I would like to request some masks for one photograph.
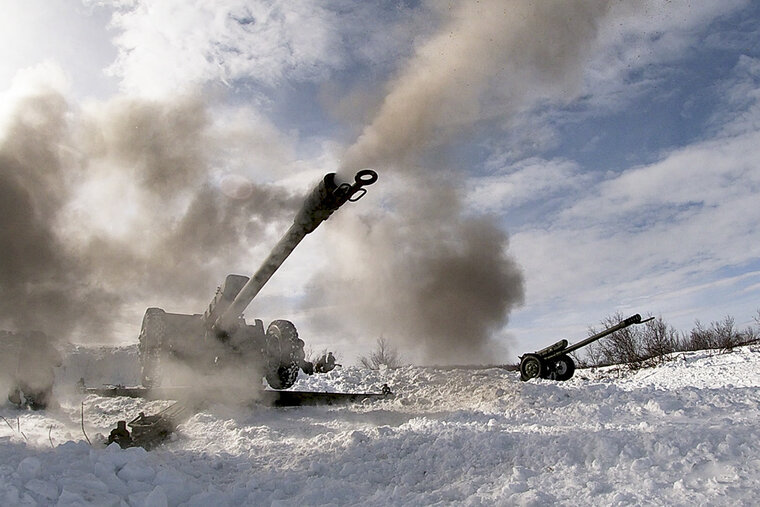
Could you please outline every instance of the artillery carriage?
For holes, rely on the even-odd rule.
[[[564,339],[538,351],[520,356],[520,368],[521,380],[526,381],[532,378],[541,378],[564,381],[573,377],[575,370],[575,363],[569,354],[615,332],[635,324],[641,324],[654,319],[650,318],[642,321],[641,314],[635,314],[619,323],[570,346],[568,340]]]
[[[149,387],[184,384],[199,374],[214,375],[224,370],[235,376],[236,380],[256,384],[263,376],[273,389],[287,389],[295,383],[300,369],[308,374],[313,374],[313,365],[305,360],[304,345],[293,323],[287,320],[274,320],[265,330],[262,320],[256,318],[251,325],[244,320],[243,312],[275,272],[305,236],[313,231],[344,203],[358,201],[366,192],[365,187],[377,181],[377,173],[366,168],[356,174],[353,182],[341,182],[335,173],[327,174],[307,196],[290,227],[252,278],[233,274],[227,276],[203,314],[179,314],[167,312],[160,308],[147,308],[139,337],[139,350],[143,386]]]

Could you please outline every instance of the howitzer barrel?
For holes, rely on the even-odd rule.
[[[328,173],[307,196],[292,225],[275,247],[259,269],[242,288],[230,305],[214,324],[214,330],[218,333],[228,332],[235,326],[239,317],[275,272],[307,234],[312,232],[335,211],[348,201],[355,201],[362,197],[366,191],[363,187],[375,183],[377,179],[377,172],[365,168],[357,173],[353,183],[340,182],[335,173]]]
[[[642,322],[642,318],[640,314],[636,314],[613,326],[591,336],[577,343],[558,352],[546,356],[546,359],[551,359],[557,356],[570,353],[617,331],[630,326],[634,324],[638,324]]]
[[[640,314],[635,314],[626,319],[569,347],[567,340],[562,340],[537,352],[526,354],[520,357],[520,379],[526,381],[532,378],[543,378],[563,381],[568,380],[572,377],[576,367],[574,361],[568,354],[615,332],[635,324],[640,324],[651,321],[654,317],[642,321]]]

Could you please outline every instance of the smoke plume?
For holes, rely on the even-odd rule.
[[[58,146],[66,142],[67,130],[64,117],[67,110],[65,101],[59,94],[49,91],[18,102],[16,115],[9,123],[0,150],[0,211],[3,217],[3,230],[0,237],[0,319],[5,329],[38,329],[65,334],[69,334],[78,323],[91,330],[108,328],[108,312],[99,313],[119,298],[117,294],[104,294],[101,289],[88,286],[82,278],[82,268],[75,255],[67,254],[63,240],[56,235],[54,228],[56,216],[66,201],[67,195],[64,169],[61,162]],[[88,317],[79,318],[83,306],[93,310]]]
[[[175,311],[201,311],[224,276],[266,236],[271,229],[284,231],[302,199],[279,187],[256,185],[216,168],[235,167],[233,154],[244,151],[247,169],[253,144],[276,157],[278,140],[271,126],[232,132],[215,120],[205,96],[192,95],[158,101],[124,97],[74,108],[59,89],[38,87],[17,99],[0,120],[0,207],[4,224],[0,240],[0,330],[38,329],[56,337],[103,342],[114,336],[114,326],[127,321],[134,332],[144,308],[153,304]],[[474,214],[463,196],[462,174],[440,152],[473,128],[508,126],[511,118],[544,98],[573,97],[581,87],[581,60],[592,45],[600,18],[606,15],[611,0],[483,1],[426,4],[439,17],[438,30],[415,47],[413,54],[386,87],[385,99],[342,158],[339,170],[347,177],[365,166],[381,171],[381,183],[370,190],[377,208],[369,214],[339,213],[332,220],[344,222],[328,228],[331,269],[315,276],[309,308],[331,305],[350,310],[340,333],[358,330],[367,343],[382,335],[433,360],[455,362],[490,359],[495,348],[494,337],[508,321],[510,312],[524,300],[523,278],[516,262],[508,255],[508,237],[497,219]],[[338,336],[334,318],[321,322],[326,336]]]
[[[528,0],[485,0],[477,2],[458,2],[442,14],[447,18],[438,32],[419,48],[400,74],[391,84],[378,114],[363,130],[355,144],[348,149],[343,159],[343,168],[402,166],[411,166],[426,149],[444,144],[451,135],[487,117],[503,117],[507,122],[510,116],[532,100],[558,90],[570,95],[579,87],[581,72],[580,58],[590,46],[596,33],[597,21],[606,13],[609,0],[577,0],[536,2]]]
[[[340,307],[340,334],[335,327],[336,308],[330,305],[328,314],[318,322],[324,332],[337,336],[348,334],[359,340],[369,341],[381,336],[402,347],[405,358],[442,363],[492,362],[504,356],[504,350],[494,338],[505,323],[511,310],[523,300],[523,277],[517,264],[507,253],[508,241],[506,233],[492,217],[466,215],[458,189],[431,178],[421,183],[422,191],[407,199],[396,199],[397,206],[391,214],[372,213],[364,217],[342,215],[340,225],[329,229],[330,245],[341,245],[330,270],[318,276],[313,304],[319,301]],[[351,234],[351,241],[344,234]]]
[[[228,177],[215,184],[212,164],[222,149],[204,103],[198,96],[162,102],[120,98],[79,110],[71,107],[62,93],[52,88],[40,87],[13,102],[0,135],[0,211],[3,217],[0,252],[0,329],[16,331],[39,330],[57,339],[106,343],[115,338],[115,325],[125,322],[132,331],[139,329],[140,315],[149,304],[169,306],[174,302],[190,313],[203,309],[226,272],[253,243],[267,235],[266,228],[291,218],[299,200],[286,190]]]
[[[495,335],[507,322],[511,310],[524,302],[524,282],[518,264],[507,254],[508,238],[495,218],[469,215],[461,190],[462,173],[427,166],[431,153],[480,121],[498,119],[508,125],[510,117],[537,100],[550,95],[577,93],[580,83],[580,59],[593,41],[598,19],[606,13],[607,0],[579,0],[542,2],[489,0],[477,2],[457,2],[443,11],[441,29],[420,46],[390,86],[377,114],[346,152],[341,165],[344,173],[370,166],[399,181],[405,190],[390,198],[395,213],[355,222],[348,234],[361,240],[350,252],[335,252],[342,270],[339,283],[323,284],[322,300],[340,300],[346,284],[361,287],[362,296],[352,302],[352,315],[365,324],[365,332],[384,336],[399,345],[420,352],[425,359],[440,362],[494,361],[496,349]]]

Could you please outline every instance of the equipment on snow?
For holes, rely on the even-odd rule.
[[[304,345],[293,323],[287,320],[274,320],[265,331],[262,320],[256,318],[253,324],[247,324],[243,316],[243,312],[275,272],[305,236],[313,231],[335,211],[348,201],[355,202],[366,193],[365,187],[376,182],[378,177],[376,171],[365,169],[357,173],[352,183],[341,182],[335,173],[327,174],[307,196],[292,225],[254,275],[250,278],[240,275],[229,274],[204,313],[192,315],[169,313],[160,308],[147,308],[139,337],[139,353],[142,370],[142,385],[147,387],[188,384],[187,379],[201,374],[212,375],[226,368],[239,384],[257,386],[263,376],[273,389],[288,389],[297,380],[299,368],[307,374],[313,374],[313,364],[305,360]]]
[[[591,336],[569,347],[566,339],[561,340],[550,346],[533,353],[526,354],[520,357],[520,373],[522,382],[534,378],[540,378],[564,381],[571,379],[575,371],[575,363],[569,355],[570,353],[596,341],[615,332],[635,324],[641,324],[653,320],[653,317],[642,321],[642,317],[638,313],[620,322],[620,323]]]
[[[253,390],[249,388],[227,386],[223,388],[175,387],[160,387],[152,388],[140,387],[108,386],[100,388],[80,387],[80,393],[109,397],[119,397],[142,398],[152,400],[180,400],[189,406],[208,401],[231,399],[238,401],[248,399],[251,403],[277,407],[285,407],[321,405],[332,405],[393,398],[394,394],[387,384],[383,384],[379,393],[316,392],[260,389]]]
[[[317,359],[314,364],[314,371],[317,373],[327,373],[333,370],[337,366],[341,366],[335,362],[335,358],[331,351],[326,354],[324,354]]]
[[[167,440],[176,429],[178,424],[183,420],[183,414],[186,414],[186,407],[178,402],[152,415],[146,415],[142,412],[128,423],[123,420],[117,421],[117,427],[111,431],[106,444],[116,442],[120,447],[125,448],[138,446],[150,450]],[[132,429],[131,433],[126,429],[127,425]]]
[[[57,404],[53,399],[53,390],[55,379],[55,368],[62,365],[62,357],[60,352],[55,346],[52,338],[39,331],[25,331],[15,332],[0,331],[0,386],[8,387],[7,396],[9,401],[19,407],[35,410],[45,409],[51,404]]]

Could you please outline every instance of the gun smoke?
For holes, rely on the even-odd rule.
[[[145,306],[172,301],[202,309],[223,275],[271,224],[286,223],[298,205],[299,197],[281,188],[245,182],[230,189],[212,182],[210,165],[220,146],[201,99],[191,98],[163,103],[141,100],[118,99],[89,110],[72,110],[62,94],[45,86],[15,101],[0,141],[0,210],[4,219],[0,245],[0,330],[39,330],[56,339],[103,343],[113,340],[115,324],[122,322],[137,330]]]
[[[535,100],[558,91],[571,94],[580,87],[580,60],[594,39],[598,19],[606,14],[608,1],[506,2],[504,1],[459,2],[443,10],[440,30],[419,47],[391,84],[375,118],[363,128],[356,142],[347,149],[341,165],[344,170],[371,166],[404,182],[392,200],[397,212],[355,223],[350,235],[361,237],[360,246],[344,259],[340,286],[352,282],[364,288],[364,298],[351,310],[365,322],[374,322],[373,332],[421,353],[425,359],[440,362],[492,361],[495,356],[493,336],[507,323],[510,312],[524,301],[524,280],[517,263],[508,254],[508,237],[495,218],[470,216],[459,184],[463,177],[454,170],[429,167],[429,156],[463,131],[495,118],[508,125],[510,117]],[[342,297],[325,285],[329,301]],[[356,261],[357,254],[366,264]]]
[[[511,118],[542,99],[577,95],[582,83],[581,61],[591,48],[601,19],[609,13],[612,0],[512,1],[484,1],[427,4],[439,18],[439,30],[419,44],[391,82],[373,120],[357,129],[357,141],[346,149],[339,172],[350,178],[358,168],[376,168],[387,191],[377,210],[337,214],[327,228],[330,270],[315,274],[305,307],[329,306],[346,317],[317,315],[325,337],[352,335],[371,344],[380,334],[430,360],[445,362],[487,361],[498,350],[494,337],[508,321],[510,312],[525,301],[524,279],[517,263],[508,253],[508,236],[496,218],[475,214],[465,199],[461,172],[439,152],[459,136],[482,126],[508,127]],[[303,199],[282,188],[245,182],[228,189],[218,181],[236,136],[219,132],[203,96],[156,101],[124,97],[75,109],[57,89],[40,87],[16,100],[0,133],[0,207],[4,223],[0,243],[0,329],[38,329],[58,338],[105,342],[112,338],[117,323],[136,329],[145,306],[181,303],[180,311],[201,311],[225,274],[252,263],[251,248],[285,230]],[[275,169],[283,158],[271,155],[270,161]],[[260,151],[272,150],[271,143],[261,141]]]

